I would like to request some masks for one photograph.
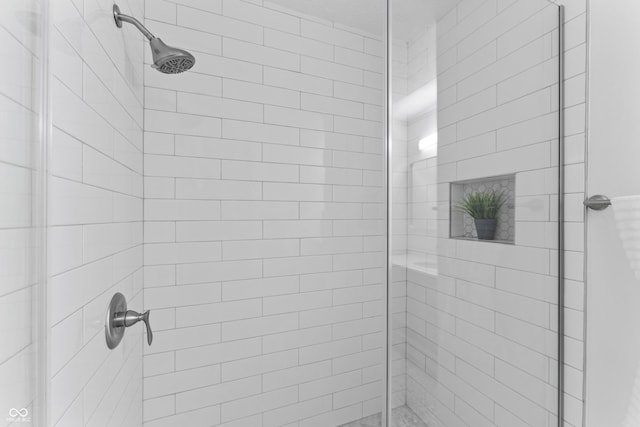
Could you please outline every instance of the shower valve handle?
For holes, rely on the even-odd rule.
[[[129,310],[123,313],[116,313],[113,322],[115,327],[128,327],[132,326],[141,321],[145,324],[147,332],[147,341],[149,346],[152,344],[153,336],[149,321],[150,309],[141,314],[135,311]]]
[[[125,296],[121,293],[116,293],[112,298],[107,308],[105,323],[105,335],[107,347],[112,350],[117,347],[121,341],[127,328],[132,326],[141,321],[145,324],[147,332],[147,339],[148,345],[152,345],[153,335],[149,321],[150,311],[148,310],[142,314],[128,309]]]

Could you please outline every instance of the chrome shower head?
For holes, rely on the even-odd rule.
[[[135,18],[121,14],[118,6],[114,4],[113,9],[113,15],[117,27],[122,29],[122,23],[125,22],[132,24],[149,40],[154,63],[152,67],[165,74],[177,74],[191,69],[195,63],[195,59],[193,55],[184,50],[168,46],[160,39],[155,36]]]
[[[150,44],[154,63],[153,67],[159,71],[166,74],[175,74],[184,72],[192,68],[195,63],[195,57],[188,52],[184,50],[167,46],[160,38],[154,38],[150,40]]]

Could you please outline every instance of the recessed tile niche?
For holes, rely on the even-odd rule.
[[[450,188],[450,208],[451,212],[450,229],[450,237],[457,239],[477,239],[473,218],[459,209],[460,204],[466,195],[476,192],[492,191],[501,192],[505,195],[506,199],[498,214],[498,223],[494,241],[484,240],[482,242],[510,244],[514,244],[515,238],[515,175],[507,175],[503,176],[489,177],[472,180],[452,182]]]

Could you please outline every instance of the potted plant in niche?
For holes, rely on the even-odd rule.
[[[497,224],[497,220],[498,212],[505,202],[505,194],[494,191],[489,191],[485,192],[479,191],[465,195],[459,205],[459,209],[473,218],[479,240],[494,240]]]

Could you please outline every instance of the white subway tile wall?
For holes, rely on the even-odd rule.
[[[545,0],[478,1],[465,0],[440,21],[437,29],[439,162],[424,161],[395,169],[408,174],[410,195],[408,221],[406,289],[406,404],[431,425],[556,425],[557,319],[557,108],[558,44],[557,9]],[[584,197],[585,69],[584,53],[586,38],[586,1],[567,1],[567,115],[567,218],[567,314],[572,320],[567,339],[565,425],[582,426],[583,312],[583,211],[576,208]],[[448,238],[449,182],[505,174],[516,173],[516,239],[515,246],[452,240]],[[408,159],[419,155],[415,134],[425,133],[428,123],[407,129]],[[406,63],[411,77],[413,57],[425,44],[409,44]],[[398,321],[401,311],[397,303],[394,330],[404,325]],[[402,270],[396,267],[397,279],[402,281]],[[405,153],[394,154],[400,164]],[[424,264],[411,267],[419,259]]]
[[[122,292],[127,299],[130,309],[143,310],[143,96],[143,49],[147,49],[139,32],[132,27],[116,28],[110,13],[113,2],[101,0],[74,1],[58,0],[51,2],[51,52],[52,64],[51,91],[53,127],[49,182],[48,231],[48,263],[51,333],[50,373],[51,385],[50,402],[52,426],[138,426],[142,424],[142,327],[138,325],[128,329],[120,346],[112,351],[107,348],[104,333],[104,317],[107,305],[115,292]],[[123,12],[138,17],[144,16],[143,0],[123,0],[118,3]]]
[[[28,410],[27,420],[32,416],[37,391],[34,387],[33,370],[37,363],[36,356],[33,309],[38,276],[32,273],[36,267],[35,260],[35,237],[33,203],[32,179],[35,175],[33,157],[38,148],[39,103],[40,95],[38,82],[40,75],[39,68],[41,41],[38,32],[42,31],[37,21],[33,22],[35,32],[28,31],[19,23],[23,16],[36,15],[38,10],[37,1],[13,1],[3,2],[3,12],[0,17],[0,44],[8,65],[0,82],[0,192],[3,202],[0,218],[0,267],[2,283],[0,287],[0,320],[3,342],[0,348],[0,404],[0,426],[13,424],[12,408]],[[16,421],[22,418],[16,415]]]
[[[383,76],[382,47],[377,37],[254,0],[147,0],[121,0],[122,11],[142,18],[168,42],[193,51],[198,61],[193,72],[168,77],[149,68],[149,48],[135,28],[116,29],[109,14],[112,3],[102,0],[57,0],[52,3],[52,79],[53,123],[49,185],[49,240],[51,412],[53,425],[174,426],[336,426],[380,411],[384,404],[385,321],[383,144],[382,137]],[[437,177],[433,159],[410,164],[418,137],[432,122],[394,123],[393,228],[393,406],[408,405],[427,420],[452,425],[553,425],[555,391],[555,189],[554,84],[557,34],[550,25],[552,13],[542,0],[465,0],[438,25],[440,152]],[[0,218],[6,274],[0,304],[13,338],[0,354],[0,378],[16,386],[0,398],[4,405],[29,407],[34,392],[26,381],[31,368],[32,241],[31,224],[32,154],[38,105],[34,82],[38,43],[11,12],[0,17],[0,37],[15,64],[0,84],[5,149],[0,154],[8,207]],[[586,0],[557,0],[566,5],[567,317],[566,426],[582,426],[584,256],[583,225],[586,77]],[[515,247],[496,247],[446,240],[448,181],[509,172],[518,172],[518,220]],[[132,309],[151,308],[155,345],[143,352],[142,327],[130,328],[118,350],[107,351],[103,335],[104,309],[114,292],[124,292]],[[394,43],[394,101],[424,83],[428,51],[425,36],[409,43]],[[29,17],[37,9],[35,1],[9,0],[10,11]],[[416,258],[428,261],[418,269],[406,268]],[[427,273],[436,264],[441,275],[436,279]]]
[[[194,52],[197,63],[190,73],[167,77],[145,67],[144,222],[144,299],[156,331],[154,345],[144,349],[144,426],[336,426],[382,411],[384,405],[385,341],[385,240],[383,110],[383,49],[376,37],[258,1],[149,0],[146,4],[146,24],[170,43]]]

